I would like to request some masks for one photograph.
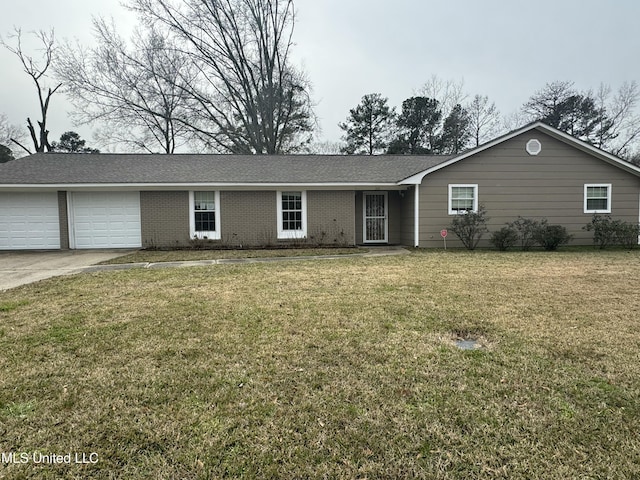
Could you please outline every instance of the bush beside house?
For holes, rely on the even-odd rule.
[[[539,246],[548,251],[554,251],[560,246],[568,244],[573,238],[562,225],[549,225],[547,219],[543,218],[539,220],[520,217],[518,219],[491,233],[490,243],[500,251],[504,251],[519,243],[522,250],[528,250],[535,246]],[[613,219],[610,214],[604,215],[594,214],[590,223],[583,227],[584,231],[594,231],[594,243],[602,249],[612,245],[616,245],[631,249],[637,246],[640,235],[640,225]],[[452,221],[449,227],[452,232],[456,234],[466,248],[474,251],[482,237],[488,230],[486,224],[489,218],[485,209],[481,205],[476,212],[469,211],[456,216]]]
[[[604,215],[598,214],[594,214],[590,223],[583,227],[584,230],[594,232],[594,245],[598,245],[601,250],[611,245],[620,245],[629,248],[634,248],[638,243],[638,239],[640,235],[640,225],[613,219],[609,214]]]

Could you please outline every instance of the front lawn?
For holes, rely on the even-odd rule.
[[[637,329],[640,316],[640,255],[636,252],[419,252],[402,256],[275,264],[227,265],[194,268],[105,272],[52,279],[0,293],[0,449],[0,478],[149,478],[160,479],[259,478],[500,478],[519,479],[638,478],[640,474],[640,336]],[[83,454],[97,463],[33,463],[34,454]],[[460,351],[454,343],[459,338],[475,339],[481,348]],[[26,463],[8,462],[8,454],[26,454]]]

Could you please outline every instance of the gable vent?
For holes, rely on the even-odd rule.
[[[527,142],[526,147],[526,151],[531,155],[537,155],[541,152],[542,146],[540,141],[536,139],[532,139]]]

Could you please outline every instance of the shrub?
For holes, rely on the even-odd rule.
[[[587,231],[594,231],[594,244],[598,244],[599,248],[603,249],[610,245],[617,244],[622,245],[628,248],[632,248],[637,245],[638,239],[638,235],[640,235],[640,225],[630,223],[619,220],[614,220],[609,214],[603,215],[594,214],[590,223],[582,228]]]
[[[493,245],[500,251],[504,251],[511,247],[517,243],[520,237],[516,229],[511,226],[506,226],[497,231],[493,232],[490,240]]]
[[[625,247],[630,249],[636,247],[638,244],[638,238],[640,235],[640,225],[626,222],[621,222],[616,233],[616,242],[621,245]]]
[[[548,225],[546,223],[537,228],[533,236],[535,242],[542,246],[545,250],[550,251],[556,250],[561,245],[568,243],[574,236],[568,234],[566,228],[560,225]]]
[[[195,235],[189,241],[189,245],[191,249],[198,250],[205,250],[214,248],[215,244],[216,245],[220,243],[206,237],[200,238]]]
[[[475,249],[483,234],[488,231],[486,224],[489,218],[486,215],[486,210],[481,205],[476,212],[469,211],[458,215],[454,217],[450,225],[450,230],[454,232],[462,242],[467,249],[471,250]]]
[[[517,220],[508,224],[508,227],[516,230],[519,236],[522,250],[528,250],[536,244],[535,235],[536,231],[547,225],[547,220],[543,219],[539,221],[519,216]]]
[[[613,220],[610,215],[602,215],[594,214],[590,223],[583,227],[584,230],[589,231],[594,230],[594,244],[598,245],[600,249],[603,249],[610,244],[614,244],[616,240],[617,221]]]

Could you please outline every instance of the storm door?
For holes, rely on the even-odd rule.
[[[364,215],[363,228],[364,226],[363,239],[365,243],[387,243],[388,229],[388,218],[387,214],[388,208],[387,192],[383,193],[364,193],[363,211]]]

